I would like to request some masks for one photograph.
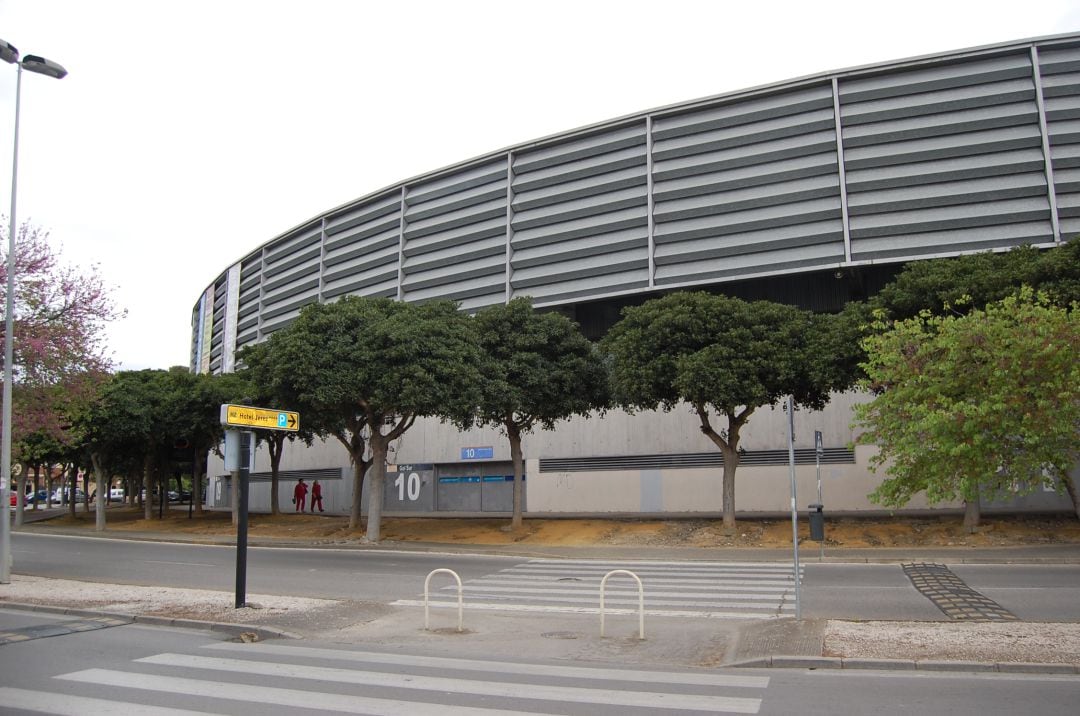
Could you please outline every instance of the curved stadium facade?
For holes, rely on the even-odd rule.
[[[829,310],[871,294],[908,261],[1030,244],[1049,248],[1080,233],[1080,34],[1014,42],[822,74],[635,114],[501,150],[402,182],[328,211],[264,243],[224,270],[198,300],[193,313],[192,369],[215,373],[233,370],[235,351],[289,324],[306,304],[352,294],[416,301],[451,298],[470,311],[528,294],[538,308],[562,311],[579,322],[588,336],[597,338],[618,319],[620,308],[675,289],[705,289]],[[536,434],[526,443],[528,511],[535,513],[602,512],[641,513],[719,511],[718,453],[687,413],[674,412],[571,421],[563,430]],[[437,423],[418,423],[398,444],[386,492],[390,512],[503,512],[509,509],[508,446],[496,431],[455,432]],[[850,406],[859,396],[842,395],[823,412],[797,415],[800,491],[814,490],[814,431],[823,432],[827,503],[840,510],[866,509],[865,495],[879,480],[866,469],[867,452],[851,451]],[[786,435],[782,413],[762,410],[750,422],[737,491],[740,512],[782,512],[788,504]],[[351,472],[345,450],[328,443],[309,449],[289,446],[283,462],[284,477],[318,476],[332,509],[348,510]],[[1064,504],[1051,492],[1010,502],[1020,508],[1053,509]],[[225,503],[224,472],[218,462],[210,503]],[[253,506],[269,499],[254,473]]]

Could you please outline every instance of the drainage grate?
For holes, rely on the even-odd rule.
[[[954,620],[975,621],[1019,621],[1018,617],[994,601],[971,588],[944,564],[928,563],[911,563],[902,565],[904,571],[916,589],[930,600],[947,616]]]

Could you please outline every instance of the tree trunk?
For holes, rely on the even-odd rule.
[[[730,534],[734,533],[736,527],[735,512],[735,476],[739,463],[739,455],[738,450],[724,445],[721,449],[723,460],[722,487],[722,496],[723,524],[725,533]]]
[[[203,506],[205,498],[203,489],[206,460],[206,453],[200,450],[196,450],[193,459],[193,473],[192,500],[194,503],[194,510],[195,514],[201,516],[203,511]]]
[[[514,475],[511,529],[515,531],[520,530],[523,525],[523,458],[521,444],[521,435],[517,425],[512,420],[505,423],[510,443]]]
[[[105,479],[104,470],[100,458],[97,454],[91,454],[91,460],[95,477],[95,488],[97,496],[96,505],[96,512],[95,531],[105,531],[106,525],[106,514],[105,510],[109,494],[105,485]]]
[[[963,523],[964,530],[969,534],[975,533],[979,525],[981,510],[979,498],[977,494],[973,499],[964,501],[965,509]]]
[[[279,498],[279,468],[283,450],[284,440],[284,434],[275,434],[268,440],[267,445],[270,458],[271,476],[271,494],[270,498],[272,515],[280,515],[280,509],[278,502]]]
[[[153,513],[153,482],[152,477],[153,473],[152,466],[152,458],[148,456],[144,458],[143,484],[144,496],[143,502],[144,514],[144,519],[148,520],[152,519]]]
[[[712,427],[708,409],[703,403],[694,404],[695,411],[699,417],[701,431],[720,449],[723,459],[722,482],[722,504],[724,533],[733,534],[735,530],[735,475],[739,462],[738,446],[741,429],[750,416],[752,409],[744,409],[742,413],[725,413],[728,426],[726,434],[722,435]]]
[[[41,466],[39,463],[34,466],[34,472],[32,493],[34,497],[31,508],[34,512],[39,509],[36,497],[40,482]]]
[[[16,507],[14,519],[14,527],[22,526],[24,522],[24,501],[26,481],[29,469],[27,465],[23,465],[16,479]]]
[[[368,502],[368,515],[366,535],[368,541],[377,543],[381,538],[381,511],[383,499],[388,443],[387,437],[377,433],[371,436],[370,442],[372,450],[372,477]]]
[[[69,466],[67,500],[69,510],[71,517],[76,517],[76,499],[75,499],[78,481],[78,465],[73,463]]]
[[[363,488],[363,482],[367,466],[362,459],[352,456],[353,470],[353,487],[352,502],[350,516],[349,529],[354,530],[358,529],[361,523]]]
[[[1066,473],[1062,477],[1065,488],[1071,500],[1077,518],[1080,519],[1080,495],[1077,488],[1076,481],[1070,474]]]

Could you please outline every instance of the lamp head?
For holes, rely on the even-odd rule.
[[[24,70],[52,77],[58,79],[64,78],[67,74],[67,70],[57,63],[37,55],[28,55],[23,58],[21,64]]]
[[[14,46],[4,40],[0,40],[0,60],[9,63],[16,63],[19,58],[19,52]]]

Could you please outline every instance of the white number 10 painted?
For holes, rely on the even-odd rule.
[[[406,489],[407,491],[408,500],[415,501],[419,498],[420,490],[420,477],[417,473],[413,472],[408,475],[407,485],[404,475],[399,474],[393,484],[398,488],[399,496],[399,501],[404,501],[406,498]]]

